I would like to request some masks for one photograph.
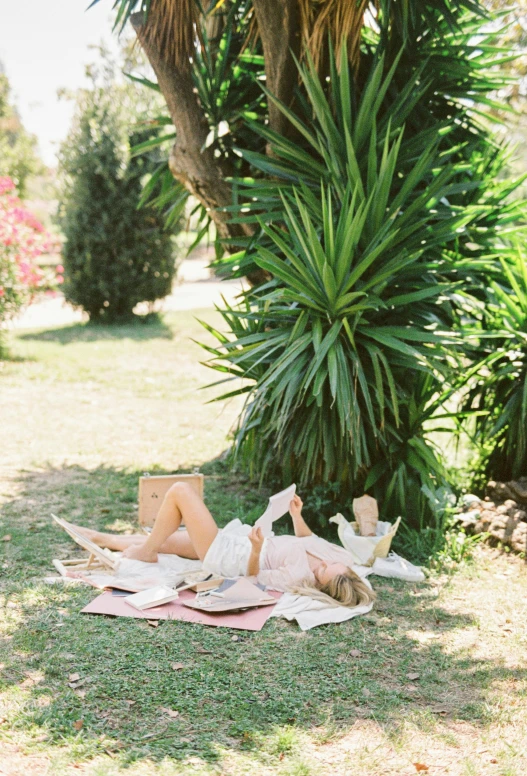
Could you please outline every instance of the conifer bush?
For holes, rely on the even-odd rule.
[[[151,208],[138,208],[144,180],[152,171],[152,163],[147,156],[133,157],[129,151],[133,146],[148,139],[148,131],[132,131],[129,112],[124,109],[119,88],[96,86],[78,97],[77,113],[72,130],[61,151],[60,165],[63,183],[63,192],[60,215],[61,225],[66,239],[63,253],[65,273],[64,291],[67,301],[84,309],[92,321],[110,323],[131,319],[135,305],[144,301],[152,302],[170,293],[175,273],[175,252],[171,232],[164,229],[164,216]]]

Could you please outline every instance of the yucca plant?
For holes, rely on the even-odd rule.
[[[477,117],[480,110],[494,107],[491,95],[504,82],[497,66],[508,57],[496,44],[496,31],[482,31],[487,15],[478,0],[416,0],[350,4],[349,0],[275,0],[276,15],[268,14],[269,0],[215,0],[203,4],[188,0],[114,0],[120,22],[130,18],[157,75],[177,135],[169,159],[170,170],[186,191],[192,191],[218,227],[216,268],[227,276],[248,276],[254,286],[239,306],[221,311],[230,333],[213,330],[220,344],[211,350],[212,364],[228,379],[245,380],[230,393],[248,393],[236,438],[237,460],[255,476],[293,478],[305,485],[333,483],[345,499],[367,487],[376,493],[387,515],[410,509],[417,527],[432,514],[436,490],[446,482],[441,459],[423,430],[478,357],[478,342],[466,339],[467,326],[477,327],[490,279],[499,282],[501,270],[496,254],[498,236],[518,219],[518,209],[509,197],[516,184],[497,183],[504,166],[504,152]]]
[[[481,340],[481,346],[484,356],[475,380],[467,394],[462,409],[469,414],[474,412],[474,420],[471,435],[480,453],[475,482],[476,486],[482,486],[489,477],[505,481],[527,475],[527,260],[521,249],[517,248],[513,254],[502,258],[503,278],[501,282],[493,281],[489,290],[489,301],[486,308],[486,330],[482,333],[494,335]]]
[[[448,126],[405,137],[404,121],[422,93],[413,80],[394,99],[389,112],[385,103],[397,62],[385,76],[382,56],[373,66],[365,88],[353,109],[350,100],[350,74],[344,46],[339,72],[334,66],[330,86],[326,91],[313,66],[299,67],[312,115],[310,126],[281,106],[311,148],[311,154],[265,127],[254,127],[274,146],[274,159],[239,149],[243,156],[281,181],[239,181],[250,192],[236,218],[253,220],[261,227],[263,238],[250,243],[245,253],[272,278],[267,285],[247,293],[243,307],[222,312],[235,338],[229,339],[215,331],[221,346],[212,350],[212,366],[249,382],[233,392],[249,394],[236,439],[238,455],[260,478],[279,470],[285,481],[292,478],[303,484],[338,482],[345,497],[369,488],[378,494],[386,511],[425,511],[430,500],[422,494],[446,483],[442,463],[423,431],[424,423],[438,408],[437,394],[447,393],[461,364],[461,341],[456,327],[459,316],[478,301],[467,291],[482,287],[487,273],[498,272],[492,258],[470,262],[459,256],[459,241],[489,215],[482,201],[453,208],[447,199],[482,187],[482,180],[467,179],[464,163],[452,161],[457,149],[447,146]]]

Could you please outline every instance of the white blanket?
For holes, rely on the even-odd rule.
[[[284,593],[270,616],[275,617],[283,617],[288,620],[296,620],[303,632],[322,624],[339,623],[368,612],[372,609],[373,604],[351,608],[340,606],[329,606],[308,597]],[[154,564],[122,558],[115,575],[111,579],[114,583],[118,583],[119,578],[141,580],[154,586],[162,584],[172,587],[178,584],[186,575],[201,568],[201,561],[187,560],[175,555],[159,554],[158,562]],[[372,567],[354,566],[353,570],[363,578],[375,574],[379,576],[418,582],[423,581],[425,577],[421,569],[392,552],[387,559],[377,558]]]
[[[273,611],[271,617],[283,617],[289,620],[296,619],[300,627],[304,631],[323,624],[340,623],[362,614],[368,613],[372,609],[373,604],[351,608],[340,606],[332,607],[308,597],[285,593]],[[377,558],[372,567],[354,566],[353,570],[363,578],[373,574],[383,577],[393,578],[413,582],[422,582],[426,577],[421,569],[392,552],[387,559]]]
[[[368,612],[372,609],[373,604],[351,608],[340,606],[331,607],[308,597],[284,593],[273,611],[271,617],[283,617],[288,620],[296,620],[303,632],[322,624],[339,623]],[[372,567],[356,566],[352,569],[363,579],[371,575],[405,580],[411,582],[422,582],[426,577],[421,569],[392,552],[387,559],[377,558]],[[160,555],[158,563],[154,565],[159,568],[166,584],[176,585],[188,572],[200,569],[200,562],[186,560],[173,555]],[[153,565],[122,558],[117,574],[136,577],[153,575],[154,571]]]

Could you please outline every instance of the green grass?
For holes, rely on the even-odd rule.
[[[268,493],[229,473],[220,458],[240,404],[204,404],[214,391],[197,391],[211,376],[198,362],[202,352],[189,338],[202,335],[191,314],[177,313],[161,324],[106,329],[80,326],[19,334],[11,340],[12,360],[1,363],[0,536],[12,536],[0,544],[0,773],[156,776],[240,774],[392,776],[417,772],[413,763],[427,763],[430,774],[522,776],[527,767],[526,576],[524,563],[478,547],[474,561],[449,577],[433,576],[421,586],[389,580],[374,581],[380,598],[371,615],[304,633],[285,621],[269,621],[261,633],[243,634],[233,642],[234,631],[168,621],[153,629],[144,621],[82,616],[79,610],[95,596],[90,588],[45,586],[41,579],[52,572],[51,559],[76,553],[71,541],[49,522],[50,511],[106,530],[133,531],[137,513],[137,478],[143,471],[188,471],[198,466],[206,473],[206,501],[221,524],[234,517],[252,521],[266,503]],[[68,684],[72,672],[82,677],[75,689]],[[216,315],[209,311],[202,314],[212,323]],[[162,709],[179,711],[174,719]]]

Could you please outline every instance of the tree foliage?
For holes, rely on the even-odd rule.
[[[21,122],[17,111],[10,99],[10,86],[7,77],[3,72],[0,63],[0,176],[10,177],[17,187],[20,196],[23,197],[25,193],[26,181],[30,175],[38,173],[42,168],[42,164],[38,156],[36,148],[36,138],[28,133],[24,128]]]
[[[435,0],[357,4],[336,0],[324,4],[301,0],[234,0],[205,7],[189,2],[117,0],[118,24],[130,18],[154,68],[174,127],[167,169],[177,178],[173,203],[197,188],[202,207],[219,226],[217,267],[226,277],[247,276],[254,283],[239,306],[221,311],[229,333],[212,330],[218,341],[210,362],[228,380],[239,381],[229,393],[248,395],[234,441],[238,461],[257,477],[293,479],[302,484],[333,483],[342,498],[373,489],[387,515],[402,512],[417,526],[439,503],[436,494],[447,481],[440,451],[434,448],[426,431],[430,420],[451,415],[444,408],[489,357],[485,336],[496,323],[486,312],[491,295],[497,306],[496,285],[508,288],[512,235],[522,217],[522,206],[513,200],[518,181],[506,181],[507,150],[489,131],[489,120],[500,116],[499,92],[511,84],[504,71],[510,52],[501,46],[500,24],[478,0]],[[174,18],[190,5],[193,11],[184,17],[195,33],[192,37],[174,32]],[[201,129],[193,141],[188,134],[189,116]]]

